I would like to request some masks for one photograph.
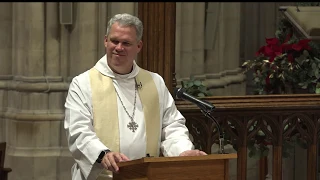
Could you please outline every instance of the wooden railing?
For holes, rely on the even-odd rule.
[[[320,95],[314,94],[295,94],[293,95],[275,95],[220,97],[211,97],[202,99],[214,104],[216,108],[212,115],[218,121],[225,133],[229,135],[237,147],[238,158],[237,161],[237,180],[246,180],[247,176],[247,148],[248,142],[256,135],[259,130],[263,131],[272,143],[273,151],[272,180],[282,180],[282,145],[284,141],[288,140],[295,134],[299,134],[302,139],[307,143],[307,180],[315,180],[317,173],[317,146],[319,134],[320,104]],[[218,133],[214,130],[216,125],[209,119],[202,114],[197,106],[186,101],[180,100],[176,100],[176,104],[181,113],[187,118],[187,125],[194,140],[195,145],[208,153],[211,153],[211,146],[218,141]],[[253,124],[257,124],[254,129],[250,128]]]

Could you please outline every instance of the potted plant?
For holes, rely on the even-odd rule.
[[[320,71],[320,47],[319,43],[313,42],[308,39],[301,38],[294,33],[295,32],[292,26],[286,18],[281,19],[277,30],[274,37],[266,38],[266,45],[259,48],[254,59],[245,61],[241,66],[245,69],[244,74],[250,70],[253,70],[253,79],[255,87],[255,94],[273,94],[296,93],[298,89],[303,89],[307,90],[307,93],[315,93],[318,83],[319,85]]]
[[[181,81],[181,83],[182,87],[186,89],[186,93],[187,93],[196,97],[199,97],[212,96],[212,94],[207,88],[201,80],[197,79],[193,76],[192,77],[191,75],[189,80],[185,80]]]

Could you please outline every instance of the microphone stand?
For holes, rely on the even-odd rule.
[[[224,150],[224,133],[222,131],[220,126],[214,117],[211,116],[211,111],[210,111],[203,107],[200,107],[201,111],[204,115],[205,116],[212,120],[215,123],[218,130],[219,136],[219,154],[226,154]]]

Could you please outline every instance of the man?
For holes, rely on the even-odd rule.
[[[119,173],[118,162],[127,161],[144,157],[148,154],[158,157],[161,152],[164,156],[188,156],[207,155],[203,151],[195,150],[193,145],[189,138],[188,130],[185,125],[185,120],[176,107],[173,99],[160,75],[143,69],[136,64],[135,59],[142,47],[143,24],[137,17],[127,14],[117,14],[109,21],[104,42],[106,49],[106,55],[99,60],[93,68],[75,77],[71,82],[65,104],[66,109],[64,126],[66,130],[69,148],[76,162],[72,168],[72,180],[93,179],[109,179],[112,172]]]

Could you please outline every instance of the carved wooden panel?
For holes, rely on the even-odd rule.
[[[175,70],[175,36],[176,6],[175,2],[138,2],[138,15],[144,25],[144,29],[142,41],[143,41],[143,48],[139,54],[137,63],[143,68],[157,73],[163,77],[166,84],[170,92],[173,92],[173,89],[176,85],[174,74]]]
[[[307,179],[312,180],[316,179],[317,169],[317,145],[319,136],[320,112],[320,95],[313,94],[309,95],[278,95],[256,96],[214,97],[203,99],[212,103],[216,106],[216,111],[212,114],[219,123],[226,134],[231,137],[230,139],[237,148],[238,157],[237,164],[237,174],[238,180],[246,180],[247,148],[248,142],[256,137],[258,131],[262,130],[266,136],[268,141],[273,145],[273,180],[278,180],[282,179],[282,153],[283,143],[294,136],[297,136],[306,142],[308,157],[307,161],[308,165]],[[201,113],[198,107],[186,101],[177,100],[176,103],[178,108],[187,120],[187,125],[194,140],[195,146],[211,154],[211,147],[213,143],[218,142],[218,135],[215,124]]]

